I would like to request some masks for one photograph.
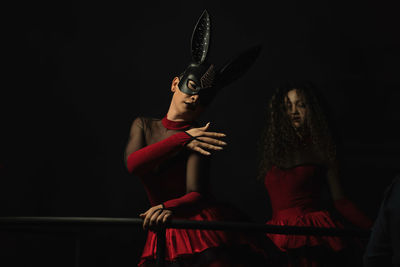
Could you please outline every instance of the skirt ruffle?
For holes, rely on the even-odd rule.
[[[296,208],[291,208],[276,213],[271,220],[266,223],[271,225],[292,226],[320,227],[329,228],[343,228],[343,226],[340,222],[333,220],[329,212],[325,210],[309,211],[305,212]],[[267,234],[267,235],[280,250],[286,251],[303,247],[314,247],[318,246],[325,247],[334,251],[339,251],[345,248],[346,244],[343,238],[328,236],[295,235]]]
[[[180,258],[190,257],[195,254],[201,253],[207,250],[220,247],[223,248],[235,247],[244,245],[248,245],[254,252],[264,256],[265,251],[261,249],[246,236],[238,232],[210,230],[184,229],[168,229],[166,231],[166,245],[165,260],[168,262],[173,262]],[[179,219],[201,221],[235,221],[243,219],[243,218],[238,217],[238,211],[231,206],[222,204],[208,207],[202,209],[197,213],[188,217],[175,217]],[[140,266],[147,261],[154,261],[156,257],[157,237],[155,232],[148,231],[146,243],[138,266]]]

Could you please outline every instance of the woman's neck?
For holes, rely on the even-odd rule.
[[[194,120],[193,116],[189,116],[189,114],[186,114],[178,111],[172,106],[171,105],[168,111],[166,116],[168,120],[173,121],[192,121]]]
[[[179,120],[169,120],[167,115],[163,117],[161,121],[163,126],[167,129],[170,130],[183,130],[187,129],[191,127],[193,122],[189,121]]]

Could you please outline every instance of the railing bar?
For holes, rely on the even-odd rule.
[[[306,235],[342,236],[349,236],[368,237],[370,232],[365,230],[353,229],[327,228],[292,226],[283,226],[241,222],[213,221],[200,221],[178,220],[172,220],[165,226],[168,228],[191,229],[214,230],[244,231],[249,232],[263,232],[277,234]],[[0,228],[8,227],[39,226],[94,226],[125,226],[142,225],[143,220],[139,218],[113,218],[91,217],[0,217]]]
[[[275,234],[307,235],[310,234],[323,235],[342,236],[346,236],[350,235],[355,236],[369,236],[369,231],[358,229],[353,229],[313,227],[295,226],[290,226],[270,225],[253,223],[235,222],[230,222],[212,221],[204,222],[184,220],[172,220],[167,226],[167,228],[186,229],[218,230],[227,230],[251,232],[265,232]]]
[[[37,223],[44,224],[53,224],[51,223],[60,224],[89,224],[93,223],[98,224],[142,224],[143,220],[139,218],[117,218],[95,217],[0,217],[0,225],[9,223],[18,224],[22,224],[29,223],[33,224]]]

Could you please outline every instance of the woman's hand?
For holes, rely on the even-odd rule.
[[[140,214],[139,217],[143,218],[144,219],[143,224],[143,228],[144,230],[149,229],[153,231],[156,231],[160,226],[164,224],[170,219],[173,214],[171,210],[165,209],[163,208],[162,204],[160,204],[152,207],[145,212]]]
[[[222,133],[211,132],[207,132],[210,125],[209,121],[204,127],[198,128],[193,128],[185,132],[193,137],[193,139],[186,146],[190,149],[204,155],[210,155],[212,154],[204,149],[213,150],[222,150],[226,143],[216,138],[226,137],[226,135]]]

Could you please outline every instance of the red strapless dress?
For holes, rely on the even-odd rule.
[[[305,226],[339,228],[343,228],[342,224],[333,218],[328,211],[320,207],[321,200],[320,195],[323,182],[326,173],[325,168],[312,164],[305,164],[289,169],[283,169],[273,166],[267,174],[264,182],[270,197],[273,213],[272,218],[266,224],[288,226]],[[301,248],[309,247],[324,247],[334,251],[340,251],[346,247],[344,240],[338,237],[320,236],[313,236],[268,234],[268,236],[280,250],[285,251]]]

